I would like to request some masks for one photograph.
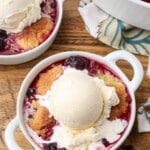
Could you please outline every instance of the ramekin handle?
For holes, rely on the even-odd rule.
[[[143,78],[144,72],[143,73],[143,68],[139,60],[132,54],[124,50],[120,50],[113,52],[107,55],[105,58],[106,59],[109,61],[110,61],[116,65],[117,67],[116,62],[119,60],[125,60],[129,62],[133,68],[134,72],[134,75],[131,81],[129,81],[129,85],[132,90],[135,91],[136,91],[140,84]]]
[[[9,149],[10,150],[23,150],[23,149],[19,147],[15,140],[15,136],[14,136],[16,128],[20,127],[19,126],[19,122],[17,117],[13,119],[8,125],[5,131],[5,141]]]

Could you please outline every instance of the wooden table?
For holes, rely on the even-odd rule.
[[[56,53],[71,50],[78,50],[91,52],[100,55],[104,56],[113,51],[114,49],[92,38],[86,31],[84,27],[84,24],[79,14],[77,9],[79,0],[66,0],[64,4],[64,12],[62,24],[56,39],[52,46],[50,47],[48,51],[38,58],[30,62],[19,65],[11,66],[4,66],[0,65],[0,123],[0,150],[7,150],[7,146],[5,145],[4,136],[4,132],[7,125],[16,115],[16,102],[18,91],[23,80],[27,74],[31,69],[33,67],[39,62],[45,58]],[[123,145],[132,145],[135,150],[150,150],[150,133],[139,134],[137,130],[137,121],[136,119],[133,129],[131,133]],[[150,80],[144,75],[144,79],[141,85],[138,89],[136,93],[137,108],[145,101],[150,97]],[[25,139],[19,129],[16,132],[16,138],[19,145],[25,150],[31,150],[33,149],[30,145]],[[127,62],[121,61],[118,64],[131,80],[133,73],[131,66]],[[139,59],[143,65],[145,72],[147,67],[148,61],[148,57],[136,55]]]

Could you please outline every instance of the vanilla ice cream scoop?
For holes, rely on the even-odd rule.
[[[29,26],[33,23],[37,21],[37,20],[41,18],[41,10],[40,5],[42,0],[2,0],[0,6],[0,29],[6,30],[8,32],[6,33],[14,32],[14,33],[22,31],[25,27]]]
[[[67,69],[64,73],[64,74],[59,77],[53,84],[51,88],[51,97],[49,109],[52,116],[53,115],[56,120],[62,125],[75,129],[81,129],[89,127],[93,125],[99,118],[102,112],[103,108],[103,98],[101,94],[101,92],[97,85],[92,78],[87,74],[81,71],[73,69]]]

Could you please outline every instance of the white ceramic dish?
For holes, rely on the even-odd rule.
[[[136,108],[135,97],[134,93],[140,84],[142,80],[143,76],[143,69],[141,64],[134,55],[133,55],[126,51],[122,50],[121,50],[109,54],[108,56],[102,57],[98,55],[86,52],[74,51],[67,52],[61,53],[51,56],[46,59],[42,61],[33,68],[26,77],[23,82],[20,89],[17,101],[17,115],[15,119],[10,122],[6,129],[5,134],[5,140],[9,150],[19,150],[21,149],[17,144],[14,137],[15,129],[19,126],[26,138],[32,145],[36,150],[39,150],[39,148],[32,139],[26,129],[25,124],[23,118],[23,104],[25,95],[27,90],[30,85],[30,84],[34,79],[40,72],[51,64],[59,60],[61,60],[74,55],[79,55],[84,56],[88,58],[93,59],[104,64],[109,67],[115,72],[116,72],[126,85],[129,91],[129,93],[132,99],[131,106],[131,115],[128,126],[125,132],[121,138],[115,145],[111,150],[115,150],[116,149],[122,144],[129,134],[131,130],[134,123],[135,117]],[[128,79],[125,75],[116,64],[116,62],[121,59],[128,61],[131,65],[133,67],[134,73],[133,79],[130,82]]]
[[[150,12],[150,3],[144,2],[140,0],[93,0],[95,4],[99,6],[101,8],[106,12],[111,15],[127,23],[132,25],[143,29],[150,30],[150,18],[149,20]]]
[[[0,55],[0,64],[7,65],[11,65],[24,63],[33,59],[39,56],[43,53],[50,47],[56,36],[60,26],[62,18],[63,12],[63,4],[64,0],[57,0],[58,8],[58,17],[56,25],[52,33],[42,44],[35,48],[29,51],[22,53],[14,55]]]

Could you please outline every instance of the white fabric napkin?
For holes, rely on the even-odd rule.
[[[149,55],[149,59],[147,72],[147,77],[150,78],[150,57]]]
[[[92,0],[81,0],[80,2],[79,9],[78,7],[81,16],[85,24],[85,26],[90,35],[104,43],[113,47],[117,49],[124,49],[136,54],[145,55],[150,55],[150,31],[134,27],[119,20],[109,15],[93,3]]]
[[[94,4],[92,0],[80,0],[79,9],[78,7],[81,16],[85,24],[85,26],[90,35],[95,38],[104,43],[113,47],[117,49],[124,49],[129,51],[135,54],[137,54],[149,56],[149,62],[147,72],[147,76],[150,77],[150,31],[145,30],[134,27],[119,20],[113,17],[105,12],[97,6]],[[145,112],[144,106],[148,104],[150,105],[150,98],[149,101],[145,103],[139,108],[138,113],[138,126],[139,132],[145,132],[150,131],[150,114],[146,110]]]
[[[138,110],[138,131],[141,132],[149,132],[150,130],[150,97]]]

